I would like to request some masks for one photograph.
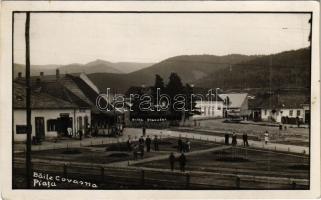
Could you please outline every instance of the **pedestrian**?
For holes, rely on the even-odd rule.
[[[227,132],[225,135],[225,145],[229,145],[229,134]]]
[[[82,130],[79,130],[79,139],[82,140],[83,133]]]
[[[186,151],[189,152],[190,152],[191,148],[191,144],[189,140],[187,138],[186,143]]]
[[[128,152],[129,151],[133,150],[132,149],[131,145],[132,143],[130,136],[128,136],[127,145]]]
[[[248,141],[248,137],[247,133],[243,133],[243,144],[246,148],[247,147],[249,146]]]
[[[144,125],[142,131],[144,138],[146,134],[146,127]]]
[[[176,159],[173,152],[172,151],[169,157],[170,167],[172,172],[174,169],[175,159]]]
[[[181,152],[182,152],[182,148],[183,142],[181,138],[181,136],[179,136],[178,143],[178,151]]]
[[[186,158],[184,154],[183,152],[179,158],[180,170],[183,172],[185,172]]]
[[[68,138],[69,136],[71,139],[72,135],[72,129],[73,128],[69,127],[67,129]]]
[[[281,132],[282,128],[282,124],[279,124],[279,129]]]
[[[155,135],[153,142],[154,144],[154,149],[155,151],[159,151],[159,144],[158,137]]]
[[[141,159],[143,159],[144,155],[144,143],[141,144],[140,142],[139,147],[139,148]]]
[[[152,141],[151,140],[149,136],[150,135],[148,135],[145,141],[147,152],[150,152],[150,146]]]
[[[143,146],[145,142],[143,137],[142,135],[139,139],[139,144],[143,144]]]
[[[232,145],[235,146],[237,145],[237,136],[235,132],[233,132],[232,137]]]
[[[264,138],[265,144],[268,144],[269,140],[269,134],[267,130],[264,135]]]
[[[137,160],[138,154],[138,149],[137,145],[135,145],[133,151],[134,160]]]

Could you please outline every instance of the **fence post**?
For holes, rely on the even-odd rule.
[[[64,177],[67,177],[67,165],[65,163],[63,166],[63,173]]]
[[[144,186],[145,184],[145,171],[143,170],[141,170],[141,185]]]
[[[104,167],[101,167],[101,181],[104,182]]]
[[[236,188],[239,189],[240,187],[240,179],[237,175],[235,180],[236,186]]]
[[[186,175],[186,188],[189,188],[190,184],[190,175],[188,172]]]

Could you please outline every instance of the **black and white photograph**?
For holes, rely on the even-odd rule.
[[[312,89],[312,51],[315,37],[312,33],[313,11],[193,11],[153,10],[143,11],[131,10],[101,11],[17,10],[12,12],[12,50],[11,72],[12,111],[11,132],[6,133],[12,142],[12,163],[11,170],[12,190],[44,190],[192,190],[298,190],[307,191],[311,189],[311,135],[313,100]]]

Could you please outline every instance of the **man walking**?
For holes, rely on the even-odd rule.
[[[171,170],[172,172],[174,169],[175,159],[176,159],[173,153],[172,151],[169,157],[169,159]]]
[[[179,160],[180,168],[181,172],[185,172],[186,158],[183,152],[179,158]]]
[[[150,146],[152,141],[151,140],[149,136],[150,135],[148,135],[145,142],[146,146],[147,152],[150,152]]]

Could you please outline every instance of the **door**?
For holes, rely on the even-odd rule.
[[[306,110],[305,113],[305,123],[308,124],[310,123],[310,110]]]
[[[45,137],[45,132],[44,121],[44,117],[35,117],[35,135],[37,139],[39,139],[43,140]]]

